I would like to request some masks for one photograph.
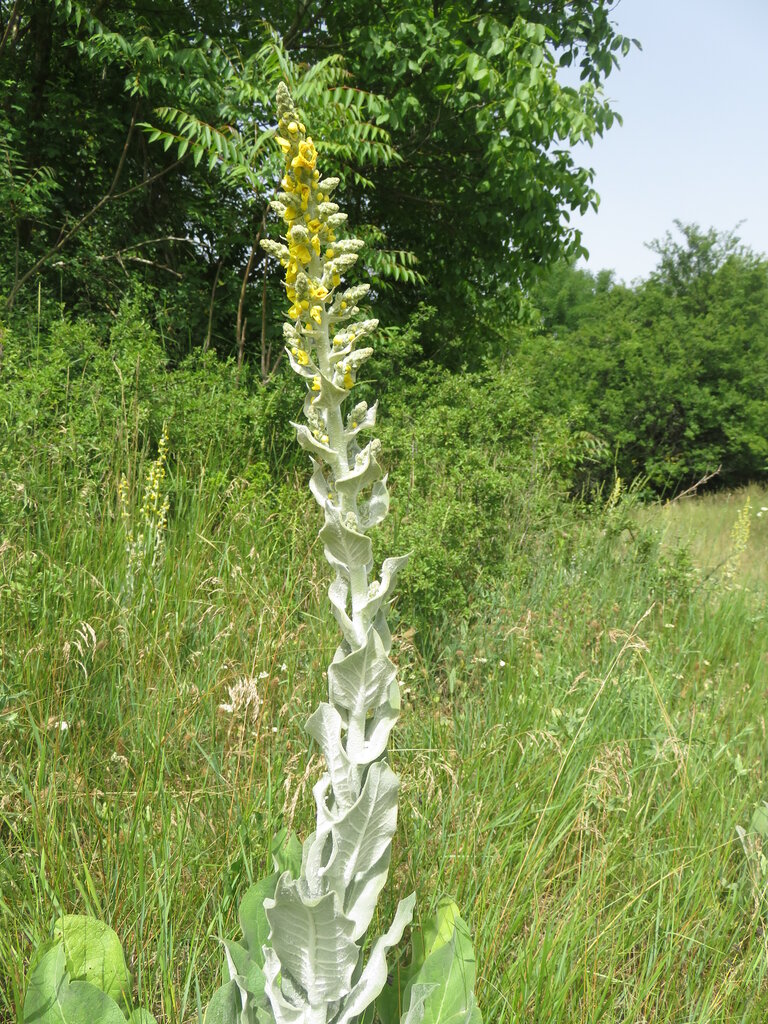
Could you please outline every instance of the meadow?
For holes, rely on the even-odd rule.
[[[487,1022],[759,1021],[768,1013],[766,936],[768,819],[764,813],[768,671],[765,490],[752,488],[747,541],[734,539],[733,528],[747,495],[735,493],[639,508],[631,490],[581,504],[529,481],[526,489],[498,465],[509,492],[493,490],[494,565],[470,550],[471,580],[455,595],[423,573],[445,563],[459,575],[450,546],[455,481],[437,457],[421,472],[406,423],[385,439],[392,457],[393,509],[389,551],[415,540],[414,569],[405,576],[393,620],[404,707],[391,756],[403,785],[390,886],[380,915],[386,922],[397,899],[416,889],[422,914],[445,892],[454,895],[475,936],[480,1004]],[[155,570],[131,579],[126,530],[139,523],[143,486],[158,449],[148,440],[146,408],[123,388],[108,406],[103,387],[78,396],[21,446],[18,430],[4,450],[0,578],[0,1020],[19,1020],[30,956],[61,912],[90,912],[109,922],[121,936],[138,988],[138,1001],[169,1024],[197,1021],[221,975],[219,936],[237,933],[236,904],[251,881],[270,871],[269,847],[284,828],[306,835],[312,828],[311,788],[321,770],[319,752],[308,747],[302,725],[325,688],[324,671],[337,639],[325,591],[328,580],[303,465],[269,473],[245,459],[237,472],[217,454],[192,455],[171,419],[167,479],[170,507]],[[421,486],[444,531],[428,518],[419,524],[412,494]],[[120,479],[129,470],[127,517],[121,516]],[[475,472],[492,481],[492,469],[478,448]],[[38,384],[37,414],[56,389]],[[200,399],[211,416],[213,388]]]

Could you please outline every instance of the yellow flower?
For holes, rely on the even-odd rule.
[[[311,386],[313,391],[317,392],[321,390],[321,379],[319,375],[315,375]]]
[[[301,313],[301,307],[295,304],[289,308],[288,312],[288,316],[293,319],[297,319]]]
[[[317,256],[319,256],[321,247],[319,238],[316,234],[311,237],[311,244],[314,251]]]
[[[291,149],[291,142],[279,136],[276,136],[276,140],[282,151],[287,154]]]
[[[288,125],[288,130],[291,134],[295,134],[298,130],[298,126],[295,121],[291,121]]]
[[[311,252],[305,244],[301,244],[292,248],[291,255],[293,256],[301,262],[305,264],[309,264],[312,257]]]
[[[319,325],[322,323],[322,315],[323,311],[321,306],[316,306],[312,307],[310,311],[310,315],[315,322]]]
[[[351,389],[354,385],[354,379],[350,371],[347,369],[344,375],[343,381],[345,389]]]
[[[334,287],[341,285],[341,278],[339,274],[335,273],[332,276],[332,283]]]
[[[321,300],[327,297],[328,293],[327,289],[321,284],[317,284],[310,287],[310,293],[313,298],[321,299]]]

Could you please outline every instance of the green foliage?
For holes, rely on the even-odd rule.
[[[455,894],[475,937],[478,999],[487,1020],[586,1021],[658,1019],[751,1020],[768,1014],[762,838],[749,824],[764,798],[765,564],[768,518],[753,516],[750,548],[729,590],[703,580],[729,554],[731,528],[744,497],[711,496],[661,507],[608,506],[609,485],[603,501],[585,510],[551,497],[552,514],[520,542],[519,518],[497,520],[511,539],[501,568],[484,558],[472,603],[442,604],[447,622],[433,645],[401,624],[396,631],[406,707],[391,758],[404,782],[391,875],[407,890]],[[221,431],[202,472],[185,472],[183,446],[171,443],[168,551],[159,575],[156,606],[130,615],[127,633],[115,573],[122,538],[115,495],[124,463],[60,457],[80,450],[77,429],[88,422],[72,401],[49,413],[66,384],[66,370],[36,385],[28,381],[56,360],[44,320],[37,364],[34,338],[6,332],[3,381],[42,410],[33,434],[16,433],[3,461],[0,549],[0,1018],[21,1019],[32,950],[52,936],[52,921],[67,913],[98,915],[118,931],[136,982],[135,999],[167,1024],[195,1021],[220,986],[223,951],[215,935],[239,936],[238,907],[251,885],[272,870],[270,845],[282,823],[305,835],[312,827],[307,798],[318,768],[301,729],[306,714],[325,688],[322,674],[337,633],[325,603],[324,578],[307,573],[319,522],[305,507],[306,473],[269,469],[258,451],[240,478],[228,470],[242,461],[242,438],[226,424],[250,392],[234,367],[211,364],[210,437]],[[77,337],[110,343],[102,328],[72,323],[71,385],[85,373],[84,405],[104,391],[78,357]],[[415,468],[427,504],[444,500],[448,459]],[[395,519],[410,482],[410,465],[392,459]],[[409,451],[415,417],[385,439],[386,450]],[[690,526],[689,554],[676,554],[668,516]],[[208,393],[205,375],[191,365],[185,389]],[[103,421],[112,438],[125,428],[119,405]],[[4,424],[24,413],[23,402],[2,399]],[[424,374],[420,397],[430,407],[430,379],[439,390],[444,374]],[[156,379],[161,397],[173,393],[173,367]],[[145,434],[140,434],[126,461],[140,466]],[[768,506],[768,495],[754,489],[753,510]],[[738,840],[736,825],[746,831],[751,861]],[[396,378],[385,401],[396,409]],[[385,922],[399,892],[381,908]],[[233,699],[243,689],[261,702]],[[324,656],[309,651],[310,632]]]
[[[434,367],[405,374],[387,395],[382,440],[393,469],[393,540],[399,549],[419,551],[406,573],[403,585],[403,618],[425,628],[475,601],[484,589],[502,579],[511,548],[534,552],[538,533],[557,520],[564,495],[571,487],[573,465],[585,455],[584,440],[571,434],[565,422],[554,415],[539,416],[523,376],[514,368],[488,365],[481,373],[454,375]]]
[[[406,324],[414,296],[392,284],[425,286],[429,304],[440,308],[443,329],[423,335],[429,357],[456,366],[487,354],[500,322],[519,305],[518,285],[556,257],[580,251],[580,238],[567,223],[569,211],[595,205],[590,172],[575,163],[569,145],[604,133],[616,117],[599,89],[629,44],[608,20],[614,0],[588,0],[545,7],[519,0],[493,12],[479,12],[468,2],[439,5],[388,0],[372,10],[361,0],[330,0],[294,9],[280,2],[150,6],[133,0],[116,8],[60,0],[13,7],[14,31],[4,34],[2,79],[9,97],[2,114],[3,157],[0,161],[0,198],[10,214],[0,226],[0,291],[7,309],[24,314],[34,309],[38,282],[46,300],[62,302],[67,312],[103,318],[136,283],[153,289],[152,321],[162,332],[167,353],[174,361],[201,347],[262,362],[261,376],[270,376],[280,343],[278,276],[262,262],[257,242],[264,229],[266,198],[277,182],[277,166],[267,146],[275,85],[284,80],[312,120],[316,140],[344,180],[376,287],[385,301],[382,320]],[[583,82],[567,88],[557,80],[560,66],[581,62]],[[458,331],[458,311],[471,314]]]
[[[56,319],[33,340],[13,328],[4,333],[0,415],[6,427],[6,446],[0,457],[7,467],[26,464],[23,454],[30,444],[44,443],[50,461],[72,466],[74,474],[84,470],[97,482],[116,468],[127,473],[132,486],[138,468],[131,459],[156,449],[167,419],[171,453],[189,475],[198,476],[210,463],[232,475],[248,473],[255,458],[283,470],[294,453],[284,411],[296,401],[293,381],[275,380],[267,392],[248,370],[218,359],[214,352],[192,354],[171,371],[160,335],[148,324],[142,298],[125,299],[110,329],[86,320]],[[16,475],[17,484],[24,481],[32,501],[43,497],[32,476]]]
[[[427,921],[421,930],[415,929],[411,935],[412,955],[410,965],[396,968],[391,985],[387,986],[377,1001],[376,1008],[381,1024],[473,1024],[483,1024],[474,996],[475,978],[475,956],[469,931],[453,901],[444,896],[439,902],[434,916]]]
[[[603,479],[616,471],[627,480],[642,473],[655,491],[680,491],[720,467],[718,481],[732,486],[765,476],[768,455],[768,261],[738,246],[733,236],[702,232],[694,226],[681,226],[683,244],[668,238],[655,246],[661,258],[657,272],[636,287],[613,286],[605,276],[595,279],[584,271],[563,268],[533,297],[540,305],[547,333],[535,332],[521,346],[520,357],[536,389],[536,403],[545,409],[565,411],[575,424],[599,436],[606,443],[608,456],[603,463]]]
[[[117,934],[102,922],[82,915],[64,915],[56,924],[53,940],[43,947],[29,979],[24,1005],[23,1020],[28,1024],[122,1024],[155,1024],[155,1018],[145,1010],[130,1010],[130,996],[132,981]]]

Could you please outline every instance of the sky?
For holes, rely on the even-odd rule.
[[[768,253],[768,60],[765,49],[768,36],[768,0],[620,0],[611,17],[621,33],[640,40],[643,50],[633,49],[607,79],[604,92],[625,122],[614,126],[591,147],[577,146],[577,161],[596,170],[594,186],[602,199],[598,212],[572,218],[571,224],[580,228],[591,258],[581,264],[593,272],[608,267],[627,283],[646,276],[656,266],[656,256],[643,245],[674,230],[674,219],[725,232],[737,227],[741,241],[759,253]]]

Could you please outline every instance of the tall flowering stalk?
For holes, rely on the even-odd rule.
[[[279,144],[286,158],[282,189],[272,204],[287,225],[284,245],[267,239],[261,244],[285,266],[285,285],[290,306],[284,332],[291,367],[306,381],[305,424],[295,424],[299,442],[312,459],[311,489],[326,518],[320,534],[326,557],[336,574],[328,593],[343,637],[328,669],[329,695],[308,720],[307,729],[324,753],[327,770],[314,789],[318,827],[304,844],[300,874],[294,878],[287,870],[278,879],[273,897],[263,901],[271,933],[264,954],[265,992],[277,1024],[348,1024],[357,1020],[384,987],[387,975],[386,951],[399,940],[412,915],[415,895],[401,901],[391,928],[374,943],[366,959],[362,948],[380,892],[386,881],[397,817],[398,780],[387,762],[387,744],[399,710],[399,692],[385,612],[405,557],[384,559],[378,579],[372,579],[372,547],[367,532],[385,517],[389,503],[386,476],[378,460],[380,441],[360,442],[360,433],[375,424],[376,407],[349,401],[360,366],[373,352],[359,343],[379,325],[377,320],[358,320],[358,303],[370,286],[344,287],[341,277],[355,264],[362,241],[337,235],[347,217],[331,199],[339,180],[319,176],[316,150],[284,85],[278,87]]]
[[[314,789],[318,825],[301,848],[295,839],[274,848],[276,872],[250,887],[240,906],[241,941],[223,940],[227,978],[208,1004],[204,1024],[373,1024],[483,1024],[474,996],[475,960],[467,928],[451,900],[441,899],[434,918],[412,934],[412,959],[387,986],[387,953],[399,940],[412,917],[415,895],[400,902],[390,929],[368,946],[366,939],[379,894],[386,881],[397,818],[398,781],[387,762],[387,744],[399,710],[399,692],[385,612],[404,558],[385,558],[375,580],[369,531],[386,516],[389,500],[377,439],[360,444],[360,432],[375,425],[376,407],[349,401],[360,365],[373,351],[357,344],[378,326],[375,320],[359,320],[357,303],[369,286],[344,287],[341,276],[355,264],[361,241],[335,237],[346,219],[331,198],[339,179],[319,177],[316,151],[284,85],[278,88],[279,142],[287,161],[282,191],[273,204],[287,225],[285,244],[267,240],[261,244],[284,263],[290,310],[284,333],[292,367],[308,383],[304,408],[307,424],[295,424],[300,443],[312,457],[311,491],[326,515],[320,536],[335,576],[328,593],[343,637],[328,669],[329,694],[309,719],[306,728],[324,752],[327,770]],[[110,1024],[155,1024],[147,1011],[130,1009],[131,979],[117,935],[100,922],[84,915],[61,918],[53,941],[44,946],[28,981],[24,1018],[46,1024],[85,1020]],[[165,527],[168,502],[161,496],[167,441],[165,433],[145,491],[141,514],[145,537],[153,534],[152,564]],[[120,494],[127,510],[127,491]]]

